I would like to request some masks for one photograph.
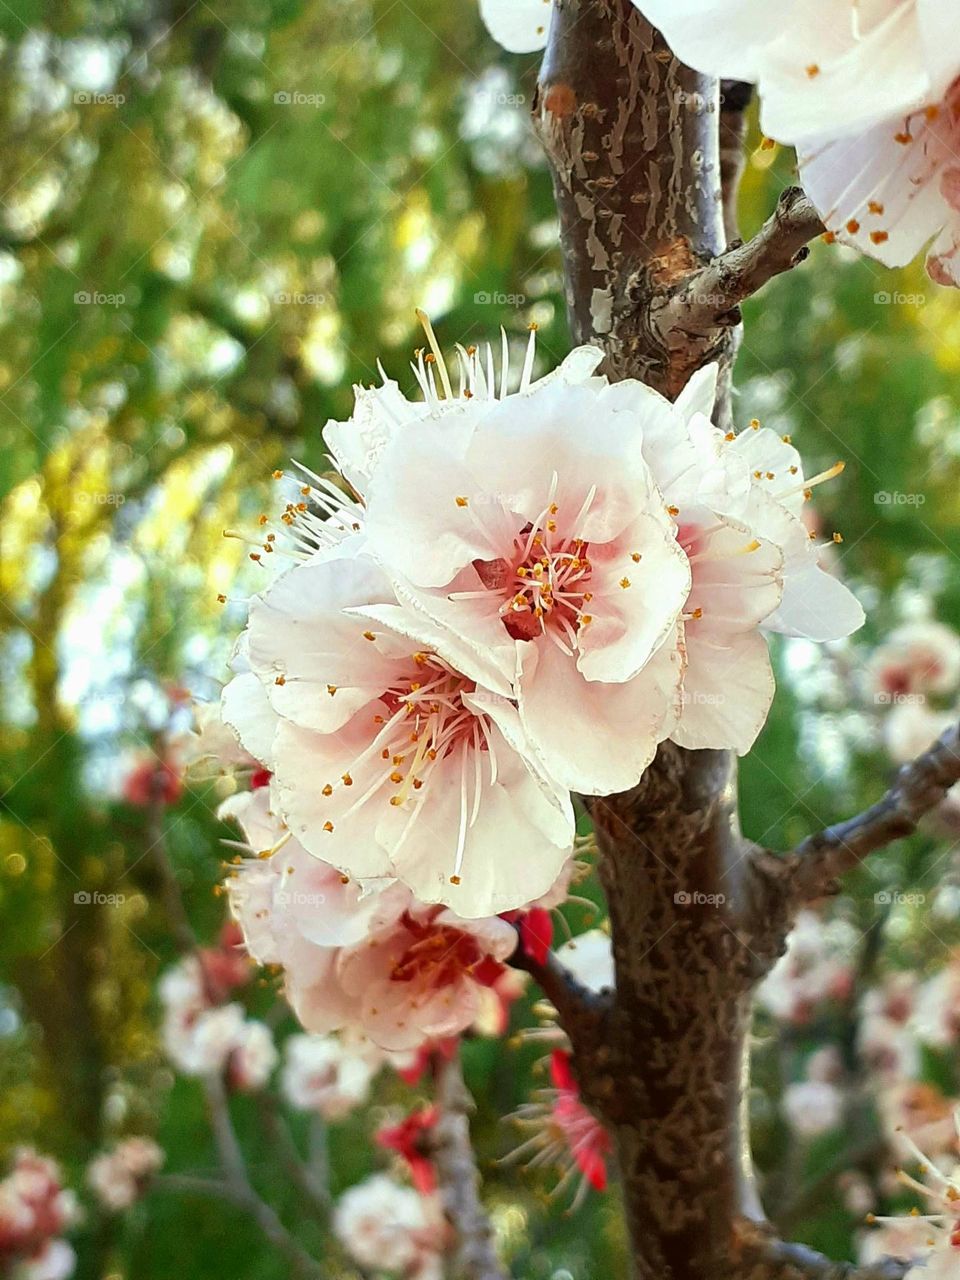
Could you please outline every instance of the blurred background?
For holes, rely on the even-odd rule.
[[[212,946],[227,914],[219,890],[229,831],[215,816],[230,779],[184,777],[178,745],[190,729],[190,698],[215,699],[259,569],[224,528],[251,530],[276,493],[272,473],[294,459],[322,468],[324,421],[350,415],[353,383],[377,380],[377,360],[408,389],[417,304],[429,310],[444,345],[494,338],[501,324],[518,348],[535,320],[543,370],[568,350],[550,180],[528,122],[537,59],[504,55],[483,32],[474,0],[111,0],[11,0],[0,5],[0,537],[2,544],[0,623],[0,1156],[5,1170],[25,1143],[54,1158],[83,1205],[68,1230],[79,1278],[280,1280],[291,1268],[249,1215],[235,1206],[159,1184],[124,1213],[107,1213],[84,1181],[91,1157],[127,1134],[148,1135],[163,1149],[165,1175],[202,1174],[216,1163],[200,1082],[174,1070],[161,1048],[157,978],[177,960],[186,926]],[[956,681],[923,691],[886,687],[874,653],[905,620],[960,626],[960,300],[914,270],[892,274],[835,246],[816,245],[811,262],[775,283],[750,307],[737,381],[739,426],[754,416],[794,438],[811,474],[845,458],[845,474],[817,491],[822,540],[843,534],[830,556],[869,611],[866,631],[829,651],[791,641],[776,647],[780,691],[764,736],[741,770],[745,829],[776,849],[866,805],[886,786],[908,725],[890,726],[908,694],[934,716],[956,705]],[[943,1124],[959,1094],[960,868],[954,843],[960,824],[949,804],[922,833],[880,855],[839,900],[806,921],[805,943],[759,1007],[752,1106],[756,1154],[770,1213],[793,1234],[841,1257],[859,1253],[865,1210],[894,1200],[892,1115]],[[507,1037],[471,1039],[465,1067],[480,1108],[474,1129],[495,1223],[515,1275],[535,1280],[579,1280],[625,1273],[616,1191],[593,1192],[572,1216],[569,1195],[549,1198],[555,1176],[501,1163],[522,1138],[505,1117],[544,1083],[542,1046],[516,1033],[537,1022],[535,994],[514,1003]],[[289,1178],[282,1143],[318,1140],[312,1117],[280,1099],[284,1135],[269,1127],[257,1096],[238,1094],[230,1104],[256,1186],[329,1277],[361,1276]],[[372,1098],[323,1135],[331,1197],[387,1164],[370,1133],[424,1092],[388,1073]],[[762,146],[754,126],[743,190],[743,228],[754,230],[793,176],[792,155]],[[282,1041],[294,1029],[269,981],[252,976],[237,998]],[[932,983],[940,994],[936,1034],[916,1022],[924,994],[929,1023]],[[0,1189],[0,1274],[19,1275],[24,1260],[4,1255]],[[594,922],[586,906],[566,913],[575,931]],[[154,784],[157,752],[170,767],[162,796]],[[876,1049],[903,1032],[895,1063]]]

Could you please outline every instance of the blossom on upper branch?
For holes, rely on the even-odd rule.
[[[891,267],[907,263],[936,236],[927,268],[938,284],[960,284],[960,34],[955,7],[949,0],[823,0],[633,0],[685,63],[709,75],[758,83],[761,102],[761,123],[767,135],[797,148],[803,185],[832,233]]]

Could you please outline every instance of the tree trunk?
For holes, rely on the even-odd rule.
[[[741,1124],[751,989],[777,952],[750,929],[757,897],[762,894],[738,828],[735,761],[728,752],[688,752],[666,743],[634,792],[592,802],[614,939],[618,990],[601,1037],[573,1035],[575,1061],[584,1093],[615,1133],[636,1275],[644,1280],[726,1280],[762,1216],[753,1187],[747,1135]],[[628,0],[558,0],[534,109],[536,125],[553,167],[571,324],[575,341],[594,341],[605,349],[608,376],[638,378],[674,398],[696,367],[712,357],[730,363],[733,328],[721,330],[712,351],[675,330],[664,338],[647,323],[650,301],[722,251],[725,245],[720,157],[718,83],[682,66]]]

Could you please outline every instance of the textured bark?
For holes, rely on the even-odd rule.
[[[572,1041],[575,1068],[586,1101],[602,1116],[615,1136],[636,1276],[644,1280],[829,1280],[853,1273],[865,1280],[902,1274],[896,1267],[858,1272],[777,1240],[764,1220],[754,1189],[743,1111],[751,992],[784,947],[793,905],[784,864],[743,841],[737,815],[735,761],[726,751],[689,752],[666,743],[634,791],[591,802],[613,931],[617,990],[593,1001],[554,968],[538,973]],[[738,165],[728,152],[721,165],[718,84],[681,66],[628,0],[557,0],[534,108],[535,123],[553,168],[573,337],[602,345],[609,377],[636,377],[674,398],[698,366],[717,358],[728,373],[736,349],[739,301],[771,275],[788,267],[819,225],[794,192],[755,242],[724,255],[724,214],[733,223]],[[730,295],[730,304],[691,311],[697,281]],[[742,134],[743,94],[731,129]],[[722,389],[717,420],[724,421],[726,397]]]

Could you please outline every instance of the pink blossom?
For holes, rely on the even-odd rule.
[[[112,1212],[118,1212],[127,1209],[143,1194],[150,1176],[160,1168],[164,1159],[164,1153],[158,1145],[148,1138],[136,1136],[122,1140],[111,1150],[100,1154],[91,1161],[86,1174],[87,1182],[104,1208]]]
[[[284,1046],[284,1065],[281,1080],[284,1095],[289,1103],[297,1109],[316,1112],[329,1121],[338,1121],[367,1100],[371,1082],[379,1065],[378,1054],[353,1048],[338,1036],[297,1034],[288,1038]]]
[[[443,1280],[441,1256],[446,1244],[447,1228],[436,1197],[422,1195],[410,1188],[402,1186],[384,1174],[376,1174],[347,1191],[338,1201],[333,1218],[334,1233],[348,1252],[362,1267],[396,1274],[406,1280]]]

